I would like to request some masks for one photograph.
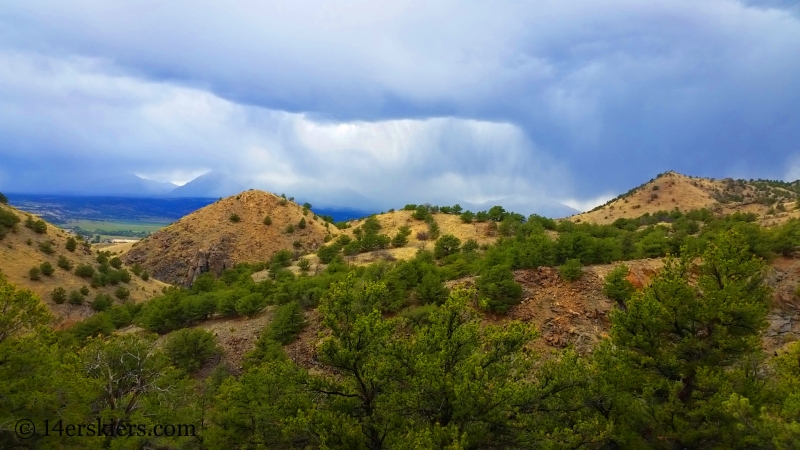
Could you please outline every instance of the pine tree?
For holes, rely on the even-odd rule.
[[[696,448],[729,439],[722,447],[732,447],[741,431],[737,420],[726,412],[722,403],[733,394],[749,396],[758,383],[747,382],[747,371],[739,370],[744,363],[758,357],[760,350],[760,334],[765,327],[769,292],[763,281],[765,263],[751,254],[742,235],[729,231],[704,252],[701,265],[695,267],[690,256],[666,259],[664,268],[653,280],[650,286],[625,302],[626,310],[618,310],[611,314],[612,326],[611,333],[618,365],[606,369],[620,374],[617,382],[621,395],[616,403],[622,410],[616,437],[628,446],[662,448]],[[698,273],[696,281],[692,280],[692,273]]]

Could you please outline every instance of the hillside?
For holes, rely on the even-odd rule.
[[[91,279],[82,278],[75,274],[74,268],[81,264],[98,267],[96,249],[78,244],[75,250],[71,252],[67,250],[67,241],[70,236],[66,231],[46,222],[46,230],[41,234],[24,225],[28,217],[38,221],[38,216],[32,216],[7,205],[0,205],[0,214],[12,214],[20,219],[19,223],[0,240],[0,270],[12,284],[29,289],[36,293],[57,317],[64,319],[64,324],[87,317],[94,311],[86,304],[100,294],[105,294],[115,299],[114,293],[119,286],[125,287],[130,293],[129,299],[138,302],[143,301],[159,293],[165,284],[152,279],[145,281],[133,274],[129,283],[96,287],[91,287]],[[89,287],[89,294],[85,296],[84,305],[74,305],[67,302],[57,305],[51,298],[52,291],[60,286],[68,293],[79,290],[84,286]],[[41,274],[38,280],[30,280],[30,269],[48,261],[55,271],[50,276]],[[57,265],[60,256],[66,257],[74,267],[70,270],[65,270]],[[47,241],[53,253],[47,254]]]
[[[150,271],[151,275],[160,280],[174,284],[189,285],[200,273],[209,272],[219,275],[224,269],[243,262],[254,263],[268,261],[273,254],[282,249],[303,253],[313,251],[322,244],[329,227],[324,221],[295,203],[284,199],[274,194],[256,190],[249,190],[238,195],[225,198],[192,213],[134,245],[123,257],[128,264],[138,264]],[[302,230],[298,224],[304,219],[307,226]],[[271,224],[265,224],[266,216],[271,218]],[[287,229],[290,225],[295,229],[291,233]]]
[[[381,251],[383,255],[387,254],[396,259],[412,259],[419,248],[433,249],[434,241],[429,239],[420,239],[429,230],[426,222],[422,220],[417,220],[412,217],[413,211],[401,210],[375,215],[381,225],[380,233],[390,236],[394,236],[402,226],[408,226],[411,231],[406,245],[398,248],[391,248]],[[437,213],[432,215],[440,229],[440,235],[452,234],[460,239],[462,243],[470,239],[474,239],[480,244],[486,244],[493,243],[497,237],[497,233],[492,231],[488,226],[488,222],[480,223],[476,222],[470,223],[463,223],[458,215]],[[363,225],[365,219],[360,219],[347,222],[351,227],[341,231],[351,237],[355,237],[354,230]],[[358,255],[353,258],[356,263],[369,262],[375,258],[374,252],[366,252]]]
[[[706,208],[716,213],[727,214],[736,212],[755,213],[759,218],[760,223],[765,226],[779,225],[794,217],[800,217],[800,211],[795,206],[800,194],[800,182],[788,183],[758,180],[753,181],[726,179],[720,180],[687,176],[670,171],[660,175],[654,179],[633,189],[601,206],[590,211],[569,217],[570,221],[609,224],[620,218],[635,218],[644,214],[677,209],[685,212],[694,209]]]

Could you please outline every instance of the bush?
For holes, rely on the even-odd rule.
[[[413,218],[417,220],[426,220],[431,217],[432,217],[430,212],[428,208],[424,205],[418,205],[414,211],[412,215]]]
[[[125,269],[121,269],[116,272],[120,281],[124,283],[128,283],[131,281],[131,277],[130,273],[126,270]]]
[[[332,262],[336,257],[340,249],[337,245],[328,245],[326,246],[322,246],[318,249],[317,254],[320,260],[324,264],[328,264]]]
[[[285,229],[285,233],[287,234],[291,234],[293,233],[295,229],[293,224],[288,224]]]
[[[66,242],[65,247],[68,251],[73,252],[74,252],[77,246],[77,242],[74,237],[69,237]]]
[[[105,286],[106,285],[117,285],[125,279],[130,280],[130,274],[126,271],[121,271],[113,270],[109,268],[103,271],[101,267],[102,280],[101,284]]]
[[[476,285],[480,299],[480,306],[485,309],[495,312],[504,313],[519,302],[522,295],[522,288],[514,280],[510,265],[496,265],[488,268],[476,281]]]
[[[410,307],[400,312],[399,316],[405,318],[413,326],[422,326],[430,324],[430,315],[438,312],[439,308],[436,304],[428,304],[427,305],[415,306]]]
[[[568,281],[574,281],[579,279],[583,275],[582,266],[579,259],[569,259],[562,265],[558,267],[559,273],[561,277]]]
[[[97,257],[96,258],[96,262],[101,265],[106,265],[108,262],[108,254],[107,256],[105,252],[99,252]]]
[[[124,287],[120,286],[115,291],[115,296],[120,299],[123,300],[129,297],[130,295],[130,291]]]
[[[79,264],[75,270],[75,274],[83,278],[90,278],[95,274],[95,270],[92,266],[84,264]]]
[[[285,345],[294,341],[305,325],[305,320],[303,312],[298,302],[295,301],[279,306],[271,323],[265,329],[264,333],[266,338],[270,339]]]
[[[149,279],[149,273],[147,271],[143,271],[141,275],[141,279],[144,281],[148,281]]]
[[[84,302],[84,297],[80,292],[76,290],[72,290],[69,295],[69,303],[73,305],[82,305]]]
[[[298,265],[302,272],[307,272],[310,270],[311,266],[311,261],[306,258],[301,258],[299,261]]]
[[[105,311],[110,308],[113,304],[113,299],[106,294],[98,294],[92,302],[90,302],[90,307],[94,310],[100,312]]]
[[[479,246],[478,242],[474,239],[469,239],[463,244],[462,248],[462,252],[466,253],[471,252],[476,250],[480,247]]]
[[[169,334],[164,345],[165,352],[172,362],[175,367],[179,368],[191,373],[196,371],[213,358],[221,354],[222,350],[217,343],[216,338],[213,334],[205,330],[199,329],[182,329]]]
[[[440,259],[456,253],[459,251],[461,242],[458,238],[450,234],[448,234],[441,237],[436,241],[434,249],[434,256],[436,259]]]
[[[121,269],[122,267],[122,262],[120,258],[115,256],[109,260],[109,264],[114,268],[117,269]]]
[[[142,270],[141,266],[137,263],[135,263],[131,269],[135,276],[140,276],[142,272]]]
[[[73,266],[72,262],[68,261],[70,260],[65,257],[66,256],[60,255],[57,261],[57,266],[65,270],[71,270]]]
[[[429,238],[429,233],[424,231],[420,231],[416,234],[416,238],[420,241],[427,241]]]
[[[627,279],[627,277],[629,270],[627,266],[621,265],[609,273],[605,279],[603,290],[604,294],[613,300],[622,307],[624,307],[625,303],[635,291],[634,287]]]
[[[34,281],[36,281],[40,279],[40,271],[39,267],[32,267],[29,271],[29,278]]]
[[[42,252],[48,255],[52,255],[55,251],[52,246],[52,242],[50,241],[43,241],[38,244],[38,249]]]
[[[273,255],[270,262],[278,265],[282,267],[287,267],[291,266],[291,263],[293,255],[290,251],[284,249],[280,250]]]
[[[6,196],[2,193],[0,193],[0,204],[8,204],[8,200],[7,196]]]
[[[241,219],[239,215],[234,213],[229,216],[229,221],[233,223],[238,223],[242,220]]]
[[[360,241],[352,241],[346,245],[342,248],[342,251],[344,255],[349,256],[357,254],[361,249],[361,245]]]
[[[393,237],[391,242],[392,246],[397,247],[402,247],[408,244],[408,237],[411,233],[410,227],[404,225],[399,228],[397,234]]]
[[[0,240],[4,237],[8,231],[16,228],[16,224],[20,222],[20,220],[17,215],[10,211],[0,208]]]
[[[108,283],[108,281],[104,274],[98,272],[93,274],[91,281],[91,285],[93,288],[97,288],[102,286],[106,286]]]
[[[285,361],[287,357],[280,343],[268,338],[266,332],[263,332],[256,342],[253,350],[247,353],[244,361],[243,368],[246,370],[261,364],[273,361]]]
[[[438,276],[432,273],[427,273],[422,278],[415,291],[418,299],[425,304],[433,304],[442,305],[447,298],[448,291],[443,282],[439,278]]]
[[[432,220],[428,222],[428,231],[430,238],[435,240],[439,238],[440,232],[440,228],[436,221]]]
[[[25,222],[25,227],[29,228],[38,234],[45,234],[47,230],[47,224],[43,220],[39,219],[34,221],[32,217],[29,216]]]
[[[50,262],[44,261],[39,267],[40,270],[43,275],[50,276],[54,273],[54,269]]]
[[[56,287],[51,293],[51,299],[57,304],[61,304],[65,303],[67,299],[67,295],[66,290],[62,287]]]
[[[72,326],[69,330],[71,334],[80,341],[82,341],[91,336],[106,335],[110,335],[117,328],[110,313],[99,313]]]
[[[84,285],[80,289],[81,294],[85,296],[86,296],[90,293],[89,288]]]
[[[264,217],[263,223],[268,226],[272,224],[272,220],[270,216],[268,215]]]
[[[301,219],[298,224],[298,228],[303,229],[305,229],[307,224],[306,223],[305,218],[301,218]]]
[[[238,300],[235,305],[235,311],[240,315],[251,317],[253,316],[263,309],[266,305],[266,301],[262,294],[254,293],[243,297]]]
[[[460,218],[463,223],[467,224],[472,223],[475,217],[475,214],[470,211],[466,211],[460,215]]]

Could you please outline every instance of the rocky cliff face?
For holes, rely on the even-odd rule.
[[[284,249],[300,254],[313,251],[323,243],[326,233],[335,229],[295,203],[286,201],[273,194],[261,191],[251,190],[216,202],[185,217],[136,244],[125,256],[125,261],[129,264],[137,263],[149,271],[155,279],[174,284],[188,286],[202,273],[210,272],[216,275],[238,263],[246,262],[251,263],[267,261],[278,251]],[[301,219],[305,224],[305,228],[300,228]],[[264,224],[268,215],[271,223]]]
[[[765,338],[765,347],[769,349],[780,347],[785,344],[800,339],[800,300],[795,295],[795,290],[800,282],[800,260],[792,258],[777,258],[771,265],[771,269],[767,274],[766,283],[773,289],[773,304],[767,319],[769,323]]]

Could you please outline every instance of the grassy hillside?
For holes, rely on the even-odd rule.
[[[250,190],[235,196],[225,198],[192,213],[134,245],[124,256],[128,264],[137,263],[148,270],[155,278],[171,283],[188,285],[201,273],[209,271],[218,275],[225,269],[239,263],[252,263],[268,261],[278,250],[288,250],[299,254],[314,251],[323,243],[325,235],[336,228],[308,210],[295,203],[271,193],[255,190]]]
[[[696,209],[706,208],[717,214],[728,214],[739,212],[756,214],[761,224],[767,226],[779,225],[795,217],[800,217],[800,211],[796,207],[800,194],[800,184],[765,180],[739,180],[727,179],[719,180],[687,176],[670,171],[660,175],[656,178],[627,192],[599,207],[587,212],[573,216],[567,219],[576,222],[588,222],[600,224],[609,224],[620,218],[635,218],[647,213],[651,214],[662,210],[671,211],[677,209],[684,212]]]
[[[73,252],[67,249],[67,242],[71,236],[65,231],[51,224],[42,221],[33,226],[42,233],[25,226],[27,221],[32,224],[41,220],[36,216],[32,216],[7,205],[0,204],[0,213],[6,217],[15,217],[20,221],[6,232],[0,243],[0,269],[12,284],[33,290],[56,316],[65,319],[65,324],[92,314],[92,310],[87,304],[99,294],[106,294],[116,301],[115,292],[121,286],[130,292],[129,300],[140,302],[160,293],[165,284],[151,278],[147,282],[131,273],[131,267],[126,267],[131,276],[130,282],[111,285],[92,287],[92,277],[83,278],[75,274],[75,269],[80,265],[89,265],[97,271],[98,266],[96,249],[78,242]],[[51,298],[51,294],[55,288],[63,288],[68,295],[73,291],[79,291],[85,285],[89,290],[89,294],[84,296],[84,305],[74,305],[67,302],[57,305]],[[30,270],[35,267],[40,268],[43,263],[49,263],[53,270],[51,275],[39,274],[38,280],[32,280]],[[72,268],[69,270],[59,267],[58,263],[61,256],[68,260]]]

